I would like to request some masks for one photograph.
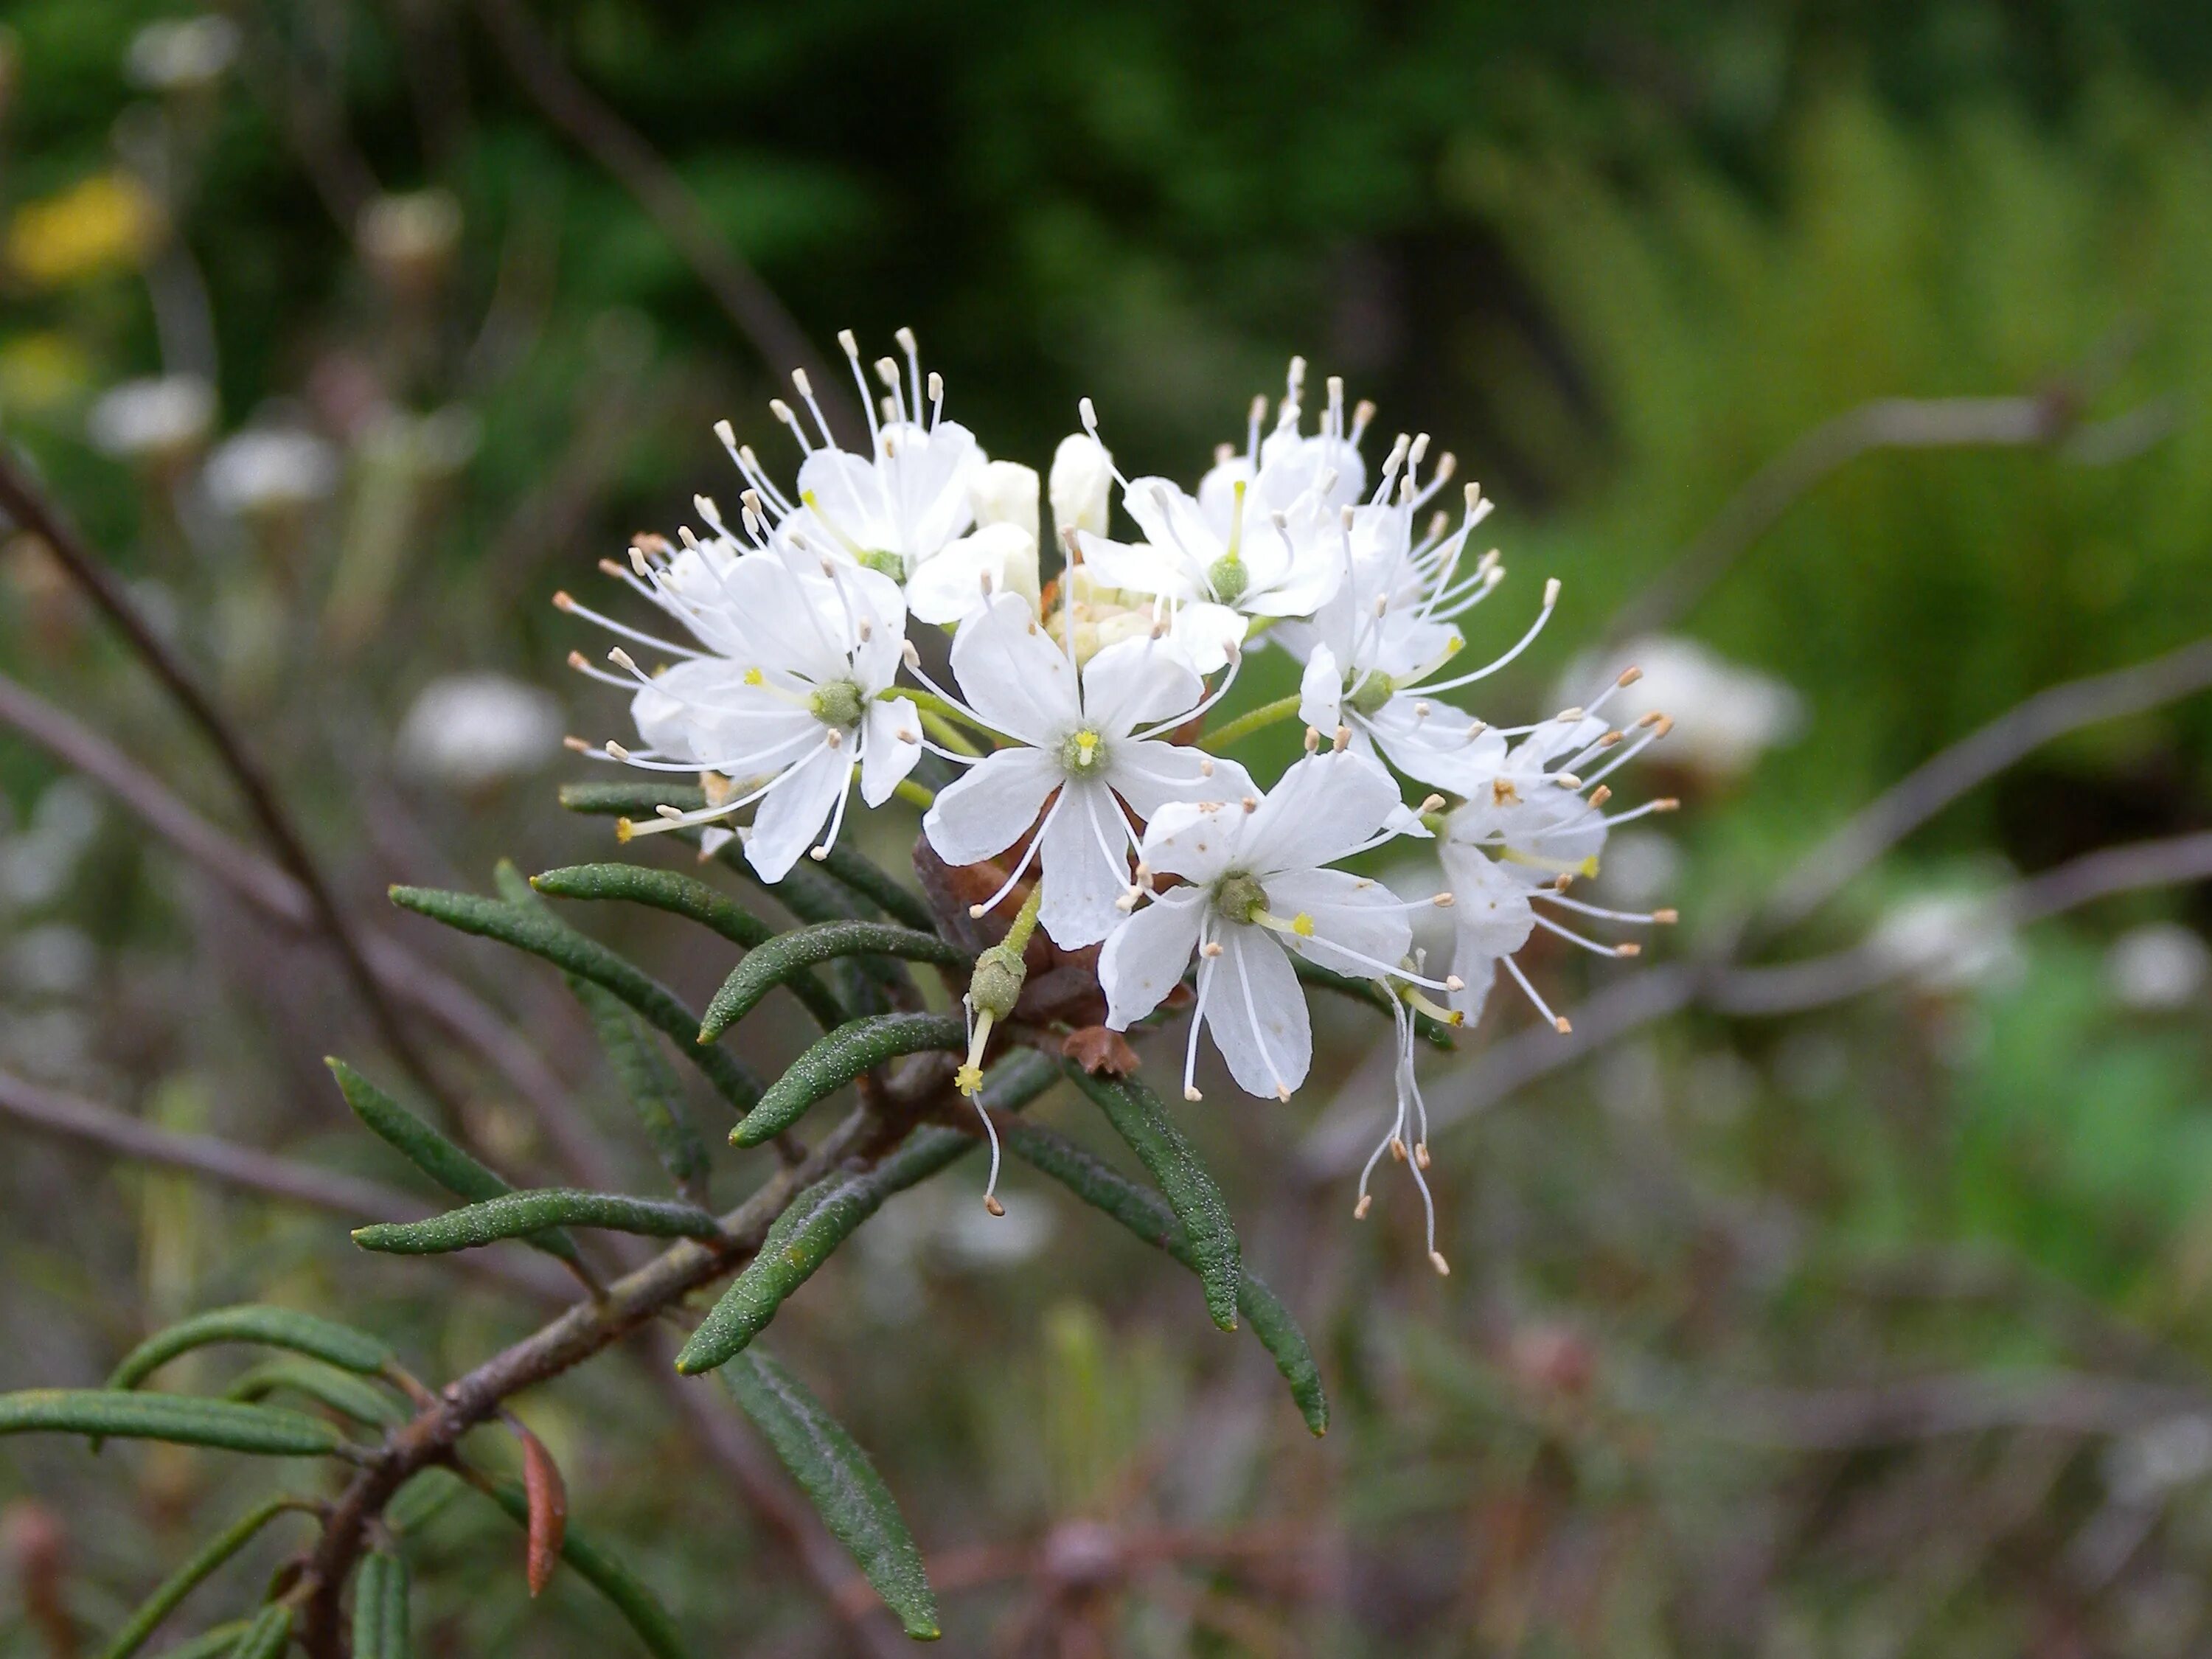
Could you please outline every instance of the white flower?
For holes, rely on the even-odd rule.
[[[240,43],[238,27],[228,18],[216,14],[149,23],[132,35],[124,60],[128,78],[137,86],[154,91],[193,92],[214,84],[235,60]]]
[[[1034,530],[1003,520],[978,526],[975,492],[989,461],[969,429],[941,418],[943,385],[938,374],[929,374],[927,412],[916,345],[911,331],[902,328],[896,336],[907,357],[907,375],[887,356],[873,365],[886,393],[880,419],[850,331],[839,336],[859,386],[870,430],[870,453],[860,455],[837,447],[804,371],[794,371],[793,384],[815,418],[821,442],[815,443],[789,406],[777,399],[770,406],[795,435],[804,453],[793,500],[777,489],[750,448],[738,445],[727,422],[716,429],[748,481],[745,532],[755,541],[768,532],[812,560],[830,556],[887,575],[904,589],[906,607],[921,621],[951,625],[980,610],[988,593],[1009,586],[1034,588],[1036,549]]]
[[[1078,545],[1096,580],[1155,598],[1172,617],[1175,636],[1201,672],[1212,672],[1245,638],[1255,618],[1308,617],[1342,585],[1345,573],[1338,514],[1360,497],[1364,476],[1354,434],[1346,429],[1341,381],[1333,378],[1319,434],[1307,438],[1297,431],[1303,360],[1294,360],[1277,428],[1262,443],[1258,431],[1265,399],[1255,404],[1246,453],[1225,455],[1206,477],[1195,498],[1164,477],[1140,477],[1123,484],[1122,506],[1144,534],[1143,542],[1123,544],[1088,531],[1078,533]],[[1083,406],[1086,428],[1096,425],[1087,398]]]
[[[1128,856],[1137,834],[1128,814],[1149,819],[1168,804],[1214,793],[1248,794],[1254,787],[1241,765],[1158,739],[1217,698],[1173,644],[1156,637],[1121,641],[1100,651],[1079,670],[1016,595],[1000,595],[962,625],[951,647],[951,667],[975,717],[1015,742],[974,763],[968,774],[939,793],[922,824],[932,847],[949,865],[969,865],[995,857],[1021,840],[1043,812],[1043,820],[1006,881],[1009,891],[1036,857],[1042,862],[1042,925],[1062,948],[1077,948],[1102,939],[1120,917],[1116,904],[1129,885]]]
[[[1063,439],[1057,447],[1049,474],[1048,490],[1056,537],[1062,541],[1072,532],[1081,532],[1101,536],[1108,529],[1110,491],[1115,475],[1111,455],[1097,440],[1087,433],[1075,433]]]
[[[1881,918],[1865,948],[1889,970],[1929,994],[1949,995],[2014,981],[2025,971],[2026,959],[2014,927],[2000,904],[1987,895],[1938,892],[1917,895],[1900,902]]]
[[[461,790],[481,790],[536,770],[559,750],[562,726],[559,703],[545,690],[497,673],[473,673],[434,679],[417,695],[399,726],[393,749],[402,769],[416,776]]]
[[[208,459],[204,476],[209,496],[219,509],[238,517],[297,511],[326,498],[337,486],[339,459],[330,443],[308,432],[295,428],[269,428],[240,433],[222,444]]]
[[[682,623],[703,651],[660,641],[586,611],[563,593],[556,604],[681,660],[650,678],[619,647],[609,656],[637,682],[632,713],[647,747],[633,751],[611,742],[594,753],[654,770],[712,773],[732,781],[704,809],[686,814],[665,807],[657,821],[623,825],[624,836],[720,823],[748,805],[759,804],[745,842],[746,856],[764,881],[780,881],[804,851],[823,858],[839,830],[856,765],[863,798],[872,807],[887,799],[921,754],[919,714],[909,698],[890,696],[904,645],[904,609],[896,584],[878,572],[831,563],[804,572],[775,554],[702,544],[658,559],[634,548],[632,586]]]
[[[1748,772],[1764,751],[1790,741],[1802,728],[1803,701],[1791,687],[1771,676],[1733,664],[1696,640],[1678,635],[1642,638],[1609,654],[1613,665],[1635,663],[1643,677],[1617,709],[1620,719],[1663,708],[1676,723],[1668,756],[1672,763],[1718,781],[1730,781]],[[1574,681],[1584,684],[1595,677],[1588,661],[1574,670]]]
[[[88,434],[94,446],[108,454],[128,459],[166,459],[195,451],[211,430],[217,410],[214,387],[198,375],[180,374],[125,381],[104,393],[94,405],[88,420]]]
[[[1040,528],[1040,480],[1036,470],[1015,462],[993,461],[980,469],[970,486],[971,500],[979,531],[1006,525],[1021,532],[1025,540],[1021,551],[1010,555],[994,575],[994,584],[1018,592],[1036,607],[1039,600],[1038,538]]]
[[[1617,923],[1667,925],[1676,919],[1674,911],[1630,912],[1599,908],[1567,896],[1574,881],[1595,878],[1611,826],[1674,809],[1676,803],[1665,797],[1609,817],[1602,810],[1613,793],[1605,779],[1668,732],[1666,716],[1648,714],[1626,731],[1611,726],[1598,713],[1610,697],[1637,680],[1630,669],[1587,708],[1568,710],[1529,729],[1497,759],[1492,776],[1447,818],[1438,851],[1446,879],[1455,895],[1453,974],[1463,982],[1450,1004],[1469,1021],[1478,1019],[1500,963],[1544,1018],[1565,1034],[1571,1024],[1547,1005],[1513,957],[1539,927],[1602,956],[1634,956],[1641,948],[1632,944],[1606,945],[1583,937],[1546,912],[1554,909]],[[1604,763],[1586,775],[1580,769],[1595,759]]]
[[[460,241],[464,222],[461,204],[450,191],[435,187],[419,191],[384,194],[373,198],[357,215],[355,230],[356,245],[371,267],[402,289],[417,289],[431,284],[448,264]]]
[[[1304,1080],[1311,1061],[1311,1034],[1305,1001],[1291,959],[1293,952],[1329,969],[1364,978],[1412,977],[1401,964],[1411,942],[1407,906],[1378,881],[1327,867],[1405,833],[1425,834],[1383,769],[1357,754],[1337,752],[1298,761],[1266,797],[1162,806],[1143,837],[1143,869],[1148,878],[1178,876],[1185,884],[1158,891],[1108,937],[1097,970],[1109,1000],[1108,1026],[1121,1030],[1152,1012],[1179,982],[1195,951],[1200,963],[1184,1079],[1185,1098],[1200,1099],[1194,1080],[1198,1031],[1208,1028],[1237,1085],[1252,1094],[1287,1098]]]
[[[2212,951],[2198,934],[2174,922],[2154,922],[2133,927],[2115,939],[2106,954],[2104,971],[2107,985],[2115,1000],[2129,1009],[2150,1012],[2171,1012],[2189,1006],[2199,998],[2212,971]]]

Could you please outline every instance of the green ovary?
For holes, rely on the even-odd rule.
[[[1259,882],[1249,873],[1233,872],[1222,878],[1213,889],[1213,908],[1227,921],[1247,925],[1267,909],[1267,895]]]
[[[865,696],[859,684],[850,680],[836,680],[818,685],[809,698],[809,710],[825,726],[836,728],[847,728],[860,723],[865,707]]]

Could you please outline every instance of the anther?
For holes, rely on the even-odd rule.
[[[1589,805],[1594,807],[1601,807],[1612,796],[1613,792],[1608,785],[1601,784],[1590,793]]]
[[[1353,1213],[1355,1220],[1362,1220],[1365,1219],[1371,1207],[1372,1199],[1371,1194],[1361,1194],[1358,1200]]]
[[[1440,793],[1431,793],[1423,799],[1417,810],[1421,814],[1425,815],[1440,811],[1446,804],[1446,798]]]
[[[598,561],[598,567],[602,573],[620,580],[624,575],[624,568],[613,559],[603,557]]]
[[[1555,577],[1547,579],[1543,602],[1544,608],[1549,609],[1556,605],[1562,586],[1561,580]]]
[[[811,380],[804,368],[793,368],[791,377],[794,387],[804,398],[811,398]]]
[[[1249,814],[1256,811],[1259,802],[1257,797],[1253,795],[1247,795],[1242,798],[1240,804],[1243,811]]]
[[[1625,942],[1616,945],[1613,952],[1619,957],[1633,957],[1640,955],[1642,947],[1639,944],[1633,942]]]
[[[618,761],[627,761],[630,757],[630,751],[625,746],[612,739],[608,739],[603,746],[606,753],[611,757]]]
[[[570,751],[579,753],[590,753],[591,746],[586,740],[574,735],[569,735],[563,738],[563,746]]]
[[[1675,908],[1669,908],[1653,911],[1650,919],[1653,923],[1659,925],[1675,925],[1679,921],[1679,913]]]
[[[622,647],[611,648],[607,654],[609,660],[628,672],[639,672],[634,659]]]
[[[1003,1218],[1006,1212],[1004,1205],[994,1195],[987,1195],[982,1202],[988,1213],[995,1218]]]
[[[671,805],[662,804],[656,805],[654,809],[657,817],[668,820],[680,820],[683,815],[680,810]]]
[[[1347,725],[1340,724],[1336,729],[1333,741],[1333,752],[1342,752],[1348,745],[1352,734],[1352,728]]]
[[[1310,755],[1315,754],[1319,748],[1321,735],[1316,728],[1310,726],[1305,728],[1304,741],[1304,752]]]
[[[1568,1018],[1563,1016],[1555,1018],[1555,1027],[1559,1033],[1563,1036],[1571,1034],[1572,1027]]]
[[[1200,955],[1209,957],[1218,957],[1224,953],[1224,946],[1217,941],[1209,941],[1200,948]]]
[[[574,599],[564,590],[556,592],[550,601],[556,609],[566,612],[573,611],[575,605]]]
[[[1194,1103],[1203,1100],[1202,1092],[1194,1085],[1186,1085],[1183,1092],[1183,1097],[1187,1102]]]
[[[580,672],[589,672],[590,665],[580,651],[572,649],[568,654],[567,662],[568,666]]]
[[[1427,1143],[1424,1140],[1416,1143],[1413,1149],[1414,1164],[1425,1171],[1431,1167],[1431,1159]]]
[[[1440,1277],[1449,1277],[1450,1270],[1448,1261],[1440,1251],[1431,1250],[1429,1258],[1431,1264]]]
[[[1391,1156],[1395,1162],[1402,1163],[1407,1162],[1407,1152],[1404,1141],[1395,1133],[1389,1139],[1389,1146]]]

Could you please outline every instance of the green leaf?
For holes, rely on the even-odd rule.
[[[569,987],[584,1007],[614,1073],[662,1164],[678,1190],[695,1201],[703,1203],[709,1166],[707,1151],[683,1099],[679,1085],[655,1036],[643,1027],[623,1004],[597,985],[570,976]]]
[[[1194,1269],[1197,1262],[1186,1232],[1170,1206],[1156,1194],[1133,1182],[1079,1146],[1042,1125],[1009,1122],[1000,1130],[1006,1148],[1146,1241]],[[1239,1276],[1237,1307],[1273,1359],[1309,1428],[1317,1437],[1326,1432],[1329,1413],[1317,1364],[1307,1340],[1286,1307],[1263,1281],[1246,1269]]]
[[[437,1184],[459,1197],[471,1200],[489,1200],[514,1191],[510,1184],[340,1060],[325,1060],[350,1108],[363,1124]],[[578,1259],[573,1241],[557,1231],[532,1236],[525,1242],[561,1260],[574,1263]]]
[[[1393,1014],[1391,996],[1372,981],[1340,975],[1293,953],[1292,964],[1299,978],[1307,984],[1365,1005],[1387,1016]],[[1412,1011],[1416,1033],[1433,1047],[1449,1053],[1457,1050],[1451,1026],[1417,1010]]]
[[[787,1128],[812,1105],[874,1067],[898,1056],[925,1051],[962,1051],[968,1039],[963,1020],[957,1016],[920,1013],[892,1013],[852,1020],[824,1036],[798,1058],[732,1133],[732,1142],[743,1147],[761,1144]]]
[[[308,1355],[347,1371],[362,1375],[376,1375],[398,1362],[390,1346],[374,1335],[308,1314],[263,1304],[244,1304],[205,1311],[167,1328],[141,1342],[114,1368],[105,1386],[111,1389],[130,1389],[169,1360],[189,1351],[219,1343],[244,1343],[277,1347]]]
[[[696,1040],[709,1043],[750,1011],[778,984],[797,985],[811,977],[806,971],[812,964],[841,957],[876,955],[965,968],[972,961],[967,951],[933,933],[877,922],[846,921],[815,924],[782,935],[744,957],[710,1002]]]
[[[366,1555],[355,1581],[352,1659],[410,1659],[411,1643],[409,1619],[409,1570],[402,1557],[377,1550]]]
[[[390,1427],[407,1420],[408,1412],[399,1401],[358,1376],[298,1359],[282,1358],[267,1361],[245,1372],[224,1392],[223,1398],[240,1403],[257,1404],[279,1390],[297,1393],[356,1422],[372,1427]]]
[[[419,1532],[467,1488],[463,1480],[448,1469],[434,1467],[419,1469],[402,1486],[386,1506],[383,1517],[387,1527],[401,1535]]]
[[[937,923],[924,901],[865,856],[842,841],[831,846],[822,866],[837,881],[873,904],[895,921],[921,932],[934,932]]]
[[[532,1234],[550,1225],[584,1226],[664,1237],[712,1238],[720,1228],[714,1214],[688,1204],[572,1189],[549,1188],[518,1191],[414,1223],[375,1224],[355,1230],[351,1236],[359,1247],[371,1251],[410,1255],[442,1254]]]
[[[738,1112],[749,1111],[760,1097],[761,1084],[750,1070],[724,1051],[695,1044],[699,1019],[670,990],[609,948],[570,927],[542,907],[529,908],[480,895],[396,885],[390,891],[393,902],[459,930],[497,940],[544,959],[569,974],[595,982],[623,1000],[655,1027],[671,1036]]]
[[[42,1431],[82,1433],[88,1436],[152,1439],[269,1455],[343,1455],[357,1449],[335,1425],[301,1413],[178,1395],[100,1389],[40,1389],[0,1395],[0,1436]]]
[[[776,931],[745,911],[717,890],[690,876],[637,865],[607,863],[558,869],[532,878],[532,885],[541,893],[580,900],[624,900],[668,911],[703,924],[747,951],[765,947],[778,937]],[[810,974],[790,982],[792,990],[824,1030],[831,1029],[848,1017],[844,1007],[818,978]]]
[[[234,1652],[239,1640],[249,1629],[250,1620],[236,1620],[220,1625],[162,1653],[161,1659],[226,1659]]]
[[[1091,1076],[1073,1062],[1066,1062],[1064,1072],[1101,1109],[1145,1165],[1184,1229],[1212,1319],[1224,1330],[1236,1329],[1240,1251],[1233,1224],[1214,1178],[1158,1097],[1140,1080]]]
[[[565,1529],[561,1559],[612,1604],[656,1659],[690,1659],[676,1623],[654,1593],[627,1567],[571,1524]],[[520,1525],[528,1526],[528,1502],[520,1483],[488,1479],[482,1489]]]
[[[767,1353],[757,1348],[740,1355],[720,1373],[725,1388],[769,1443],[838,1540],[851,1553],[887,1607],[899,1618],[908,1637],[933,1641],[943,1634],[921,1553],[893,1498],[862,1449],[799,1381]]]
[[[779,1308],[889,1196],[940,1171],[979,1144],[974,1136],[947,1128],[924,1126],[872,1170],[836,1172],[799,1194],[771,1227],[757,1256],[739,1273],[679,1353],[676,1369],[687,1375],[705,1372],[726,1364],[771,1322]],[[986,1080],[981,1100],[993,1111],[1017,1112],[1057,1081],[1060,1068],[1050,1059],[1030,1050],[1002,1060]]]
[[[167,1617],[201,1583],[228,1562],[276,1517],[293,1510],[308,1513],[312,1507],[305,1500],[287,1497],[270,1498],[245,1514],[202,1547],[142,1603],[102,1651],[101,1659],[126,1659],[141,1649]],[[230,1632],[231,1641],[244,1632],[242,1622]]]
[[[289,1646],[294,1613],[289,1606],[274,1605],[263,1608],[248,1625],[231,1652],[234,1659],[278,1659]]]

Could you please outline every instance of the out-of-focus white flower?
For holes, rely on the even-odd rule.
[[[1069,534],[1079,532],[1103,537],[1109,526],[1110,491],[1115,474],[1111,455],[1097,439],[1080,431],[1065,437],[1057,447],[1049,473],[1048,490],[1056,537],[1063,542]]]
[[[0,901],[29,909],[52,902],[64,891],[77,864],[97,835],[103,817],[103,805],[93,784],[73,775],[56,781],[41,793],[25,829],[0,840]]]
[[[496,673],[473,673],[434,679],[416,696],[401,723],[394,743],[400,768],[415,777],[462,791],[482,791],[536,771],[560,750],[563,726],[559,702],[544,690]]]
[[[1158,739],[1212,702],[1201,678],[1172,642],[1152,636],[1103,648],[1080,669],[1015,595],[1000,595],[962,626],[951,651],[952,672],[977,721],[1015,741],[972,763],[968,774],[939,793],[922,826],[938,855],[956,866],[993,859],[1039,827],[1005,884],[1010,892],[1035,858],[1042,859],[1041,923],[1063,949],[1079,948],[1104,938],[1121,915],[1115,905],[1130,884],[1129,854],[1137,836],[1128,812],[1147,819],[1168,804],[1217,793],[1236,799],[1255,792],[1250,778],[1238,763]]]
[[[1680,845],[1671,836],[1657,830],[1639,828],[1609,836],[1602,867],[1609,895],[1629,907],[1646,907],[1680,890],[1686,860]]]
[[[144,26],[130,40],[124,64],[131,82],[146,90],[176,93],[197,91],[214,85],[236,60],[240,43],[238,27],[227,17],[211,13],[189,18],[158,21]]]
[[[1729,662],[1701,642],[1686,636],[1650,636],[1623,647],[1608,659],[1614,671],[1633,663],[1642,677],[1618,705],[1621,719],[1663,708],[1674,720],[1676,732],[1668,751],[1670,761],[1717,781],[1725,781],[1747,773],[1765,751],[1791,741],[1803,726],[1803,701],[1791,687],[1771,676]],[[1571,684],[1585,685],[1596,676],[1596,667],[1587,659],[1571,673]]]
[[[1311,1062],[1310,1019],[1291,957],[1295,954],[1336,972],[1365,979],[1419,979],[1403,963],[1411,942],[1407,904],[1378,881],[1328,867],[1404,834],[1428,834],[1405,808],[1389,774],[1364,757],[1338,751],[1295,763],[1271,793],[1224,802],[1165,804],[1152,815],[1142,842],[1144,874],[1179,878],[1183,884],[1158,891],[1108,936],[1097,971],[1109,1000],[1108,1025],[1117,1031],[1150,1013],[1180,981],[1195,951],[1200,964],[1184,1079],[1186,1099],[1200,1098],[1194,1081],[1198,1032],[1209,1029],[1234,1079],[1249,1093],[1286,1099],[1304,1080]]]
[[[870,431],[870,452],[863,456],[838,447],[804,371],[793,371],[793,383],[818,428],[818,445],[788,404],[775,399],[770,408],[795,436],[804,454],[793,499],[780,490],[749,447],[740,446],[726,421],[715,428],[748,482],[742,526],[746,542],[759,545],[771,540],[811,563],[832,557],[885,575],[902,587],[906,610],[920,621],[951,625],[980,611],[991,592],[1036,586],[1035,532],[1005,520],[978,525],[974,491],[989,461],[969,429],[942,418],[943,383],[934,372],[927,377],[927,404],[915,336],[902,328],[896,335],[908,361],[905,378],[892,358],[879,359],[873,367],[884,392],[880,417],[851,331],[838,337],[858,384]],[[742,545],[702,496],[698,505],[726,541]]]
[[[214,387],[198,375],[180,374],[128,380],[111,388],[95,402],[88,418],[88,434],[94,446],[110,455],[131,460],[171,461],[198,451],[211,431],[217,414]]]
[[[246,518],[294,513],[326,499],[337,486],[339,470],[337,451],[323,439],[302,429],[272,428],[240,433],[219,446],[208,459],[203,477],[210,498],[219,509],[236,517]]]
[[[2015,980],[2024,967],[2024,956],[2013,927],[1999,908],[1984,896],[1962,894],[1925,894],[1904,900],[1882,916],[1866,947],[1893,972],[1929,993],[1954,994]]]
[[[911,699],[890,696],[904,644],[905,611],[896,585],[882,573],[843,564],[805,572],[768,552],[735,554],[702,544],[657,563],[636,548],[632,585],[684,624],[704,651],[645,635],[556,596],[556,605],[678,659],[674,666],[648,677],[620,647],[608,655],[636,684],[631,712],[647,746],[635,751],[613,742],[588,752],[651,770],[718,774],[729,786],[710,789],[708,805],[687,814],[665,807],[655,820],[618,824],[623,837],[690,826],[717,826],[746,805],[759,805],[744,839],[747,859],[765,882],[781,881],[804,852],[824,859],[841,827],[855,769],[867,805],[881,805],[921,755],[920,717]]]
[[[9,942],[0,961],[9,988],[24,994],[62,997],[76,995],[89,988],[98,965],[98,948],[81,929],[58,922],[26,929]]]
[[[2173,1012],[2198,1001],[2212,973],[2212,951],[2197,933],[2176,923],[2156,922],[2132,927],[2114,940],[2105,956],[2105,978],[2112,997],[2124,1007],[2145,1012]]]
[[[415,292],[432,285],[446,269],[459,243],[464,217],[459,201],[447,190],[434,188],[421,191],[381,195],[362,209],[356,223],[356,244],[372,269],[398,288]]]

